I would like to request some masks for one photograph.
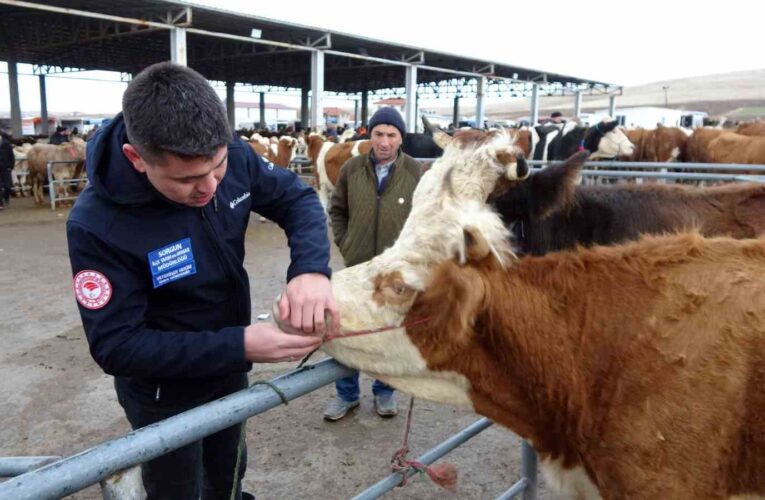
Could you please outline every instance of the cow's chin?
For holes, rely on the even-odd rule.
[[[449,404],[473,407],[468,395],[470,384],[464,376],[455,372],[439,372],[428,369],[426,361],[407,335],[404,327],[392,330],[360,336],[334,339],[323,344],[322,350],[342,364],[361,371],[373,378],[380,380],[400,391],[428,400]]]

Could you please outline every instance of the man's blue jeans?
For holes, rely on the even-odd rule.
[[[336,388],[338,397],[347,402],[350,402],[358,400],[360,396],[359,383],[359,373],[358,370],[355,374],[348,377],[342,378],[336,381]],[[378,380],[375,380],[372,386],[372,393],[377,396],[394,393],[394,389],[386,384]]]

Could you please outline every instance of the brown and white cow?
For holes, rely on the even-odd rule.
[[[419,397],[472,408],[532,441],[548,469],[556,470],[560,486],[573,496],[592,498],[719,498],[739,494],[765,494],[765,318],[765,241],[703,240],[697,235],[656,238],[621,247],[599,248],[515,261],[502,220],[485,202],[500,176],[517,177],[524,172],[509,137],[471,131],[450,141],[438,136],[445,153],[422,178],[414,194],[412,211],[395,245],[370,261],[333,274],[333,289],[342,311],[340,335],[387,326],[395,328],[375,334],[334,339],[324,344],[323,350],[345,364]]]
[[[708,146],[708,152],[710,160],[715,163],[763,164],[765,164],[765,136],[747,136],[731,132],[724,132],[710,142]]]
[[[37,143],[27,152],[27,160],[35,203],[40,204],[44,203],[43,186],[47,184],[48,178],[47,165],[49,161],[76,161],[80,163],[60,163],[52,165],[52,174],[54,179],[59,181],[79,178],[83,169],[86,150],[86,142],[79,137],[75,137],[69,142],[56,145]],[[60,184],[57,188],[57,195],[63,197],[68,195],[68,187]]]
[[[680,127],[659,127],[651,130],[643,129],[629,129],[623,131],[635,147],[633,154],[623,156],[622,160],[648,162],[671,162],[682,161],[685,156],[685,152],[689,137]]]
[[[686,154],[685,161],[692,163],[712,163],[709,152],[709,143],[725,131],[717,128],[697,128],[689,138],[686,147]]]
[[[761,120],[756,120],[754,121],[746,122],[739,124],[735,131],[737,133],[742,135],[753,136],[765,136],[765,121]]]
[[[693,234],[646,238],[630,245],[556,253],[503,265],[493,253],[505,251],[505,262],[511,261],[509,250],[488,245],[479,232],[466,227],[468,265],[449,261],[436,269],[425,292],[417,297],[404,323],[428,320],[405,330],[406,346],[423,361],[423,379],[439,374],[451,382],[453,392],[465,391],[450,402],[468,401],[474,410],[517,432],[536,447],[551,483],[574,498],[720,498],[765,494],[765,266],[765,240],[704,239]],[[394,385],[401,379],[420,379],[419,373],[403,373],[389,357],[390,371],[380,359],[375,366],[377,378],[391,374]]]
[[[327,210],[330,198],[339,177],[341,167],[349,158],[368,153],[371,149],[371,141],[365,140],[346,142],[339,144],[326,141],[318,135],[311,134],[308,141],[308,155],[314,166],[314,174],[321,204]]]

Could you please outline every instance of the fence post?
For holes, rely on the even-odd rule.
[[[51,210],[55,210],[55,187],[53,178],[52,173],[52,160],[47,162],[48,186],[49,192],[49,196],[51,200]]]
[[[525,439],[522,443],[522,476],[526,481],[526,487],[523,492],[522,497],[523,500],[536,500],[537,498],[538,483],[537,472],[537,455],[534,449]]]

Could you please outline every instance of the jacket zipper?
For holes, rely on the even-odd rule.
[[[217,234],[211,222],[207,216],[203,206],[200,209],[205,228],[212,242],[215,253],[219,261],[222,265],[227,279],[230,283],[235,283],[234,278],[224,256],[222,255],[222,251],[218,242]],[[235,316],[238,322],[240,311],[240,309],[238,300],[226,301],[234,304],[234,310]],[[215,210],[217,213],[217,203],[214,203]],[[214,200],[216,199],[214,194]]]

